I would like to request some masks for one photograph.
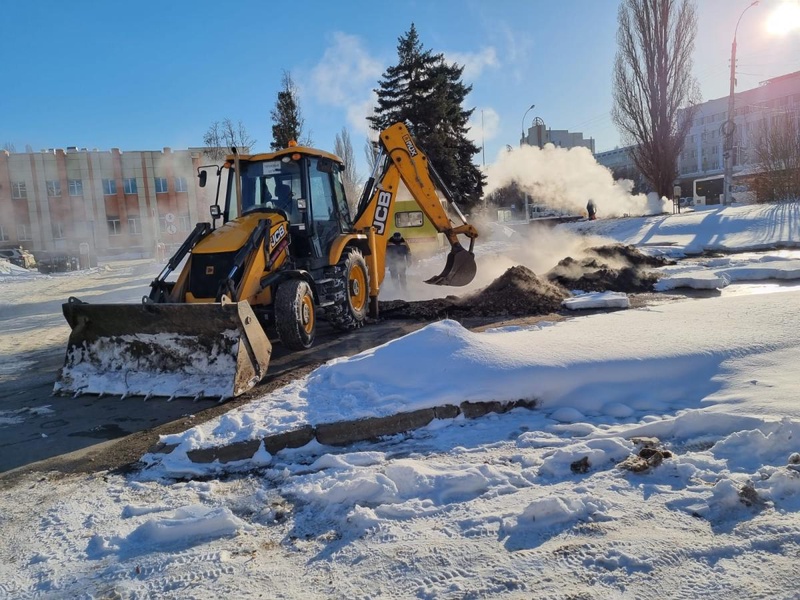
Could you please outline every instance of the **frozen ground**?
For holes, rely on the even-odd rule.
[[[773,293],[730,293],[739,279],[768,264],[772,277],[791,277],[797,268],[793,254],[767,252],[745,258],[699,259],[680,276],[697,283],[722,269],[738,269],[721,295],[585,317],[533,328],[512,327],[475,333],[447,320],[351,358],[335,360],[277,393],[167,440],[180,445],[166,460],[145,456],[149,468],[135,474],[29,478],[4,491],[0,503],[0,596],[17,597],[483,598],[667,598],[796,598],[796,561],[800,548],[800,409],[797,404],[800,298],[797,286],[778,286]],[[270,456],[264,451],[248,464],[214,465],[194,480],[173,479],[199,469],[185,458],[186,449],[251,437],[292,423],[358,417],[461,400],[537,398],[540,408],[469,420],[442,420],[412,434],[344,448],[311,446]],[[674,255],[708,246],[733,251],[800,245],[797,204],[768,207],[738,207],[659,218],[601,221],[573,226],[628,243],[654,243]],[[645,444],[657,449],[639,455]]]

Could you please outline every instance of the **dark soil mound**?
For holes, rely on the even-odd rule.
[[[660,267],[662,266],[676,264],[676,262],[662,257],[658,257],[650,256],[639,251],[636,247],[631,245],[612,244],[590,248],[589,252],[595,254],[601,258],[623,260],[632,266]]]
[[[582,260],[566,257],[542,279],[525,266],[514,266],[484,289],[468,297],[448,296],[442,299],[408,302],[401,300],[380,302],[379,309],[381,316],[388,319],[405,319],[434,320],[444,318],[458,319],[472,317],[521,317],[542,315],[561,311],[561,301],[570,296],[568,290],[599,291],[614,291],[633,293],[652,291],[652,286],[659,277],[646,271],[647,267],[658,267],[675,262],[659,257],[651,257],[630,246],[616,244],[592,248]]]
[[[653,284],[659,279],[656,275],[648,272],[643,268],[664,266],[675,262],[660,257],[652,257],[642,253],[632,246],[616,245],[608,245],[593,248],[588,251],[589,256],[579,260],[569,257],[562,260],[547,275],[548,279],[571,290],[596,291],[613,291],[631,293],[651,291]]]
[[[379,309],[383,317],[429,320],[448,317],[456,319],[468,317],[529,316],[547,314],[559,311],[561,307],[561,302],[570,295],[566,290],[555,284],[537,277],[535,273],[523,266],[514,266],[484,289],[470,296],[460,298],[452,296],[443,299],[410,302],[400,301],[381,302]]]
[[[450,317],[458,299],[452,296],[442,299],[437,299],[425,301],[407,301],[401,300],[379,301],[379,313],[382,318],[392,319],[433,320]]]
[[[537,276],[528,268],[519,265],[510,268],[504,274],[478,293],[461,300],[461,304],[469,308],[473,316],[492,316],[496,315],[525,316],[545,314],[560,310],[562,301],[571,295],[565,289]]]

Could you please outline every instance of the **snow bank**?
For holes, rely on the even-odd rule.
[[[794,397],[792,377],[778,367],[793,356],[800,360],[795,334],[800,304],[799,294],[784,294],[777,300],[768,296],[719,298],[717,302],[676,303],[652,309],[583,317],[532,330],[472,333],[453,321],[443,321],[354,356],[330,361],[303,379],[186,432],[162,437],[164,443],[178,445],[170,455],[147,458],[162,463],[163,474],[201,471],[205,466],[192,464],[185,455],[190,450],[255,439],[305,426],[382,416],[468,401],[512,401],[532,398],[556,421],[572,423],[595,419],[631,422],[653,411],[699,408],[703,403],[726,405],[727,410],[746,404],[750,410],[770,410],[770,405]],[[771,393],[765,397],[761,387],[735,375],[738,364],[745,364],[750,356],[758,356],[759,368]],[[736,319],[736,327],[731,327],[730,314],[747,315]],[[220,469],[219,463],[207,468]]]
[[[606,308],[630,308],[630,302],[626,294],[619,292],[593,292],[589,293],[579,293],[575,296],[562,301],[562,305],[569,310],[580,310]]]
[[[229,508],[222,507],[212,508],[200,505],[180,507],[156,519],[149,519],[137,527],[125,537],[107,537],[96,535],[89,540],[86,552],[91,559],[98,559],[110,553],[117,553],[129,555],[149,552],[181,549],[221,537],[234,535],[241,530],[251,529],[248,525],[234,515]]]

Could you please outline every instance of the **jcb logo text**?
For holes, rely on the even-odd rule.
[[[385,227],[389,214],[389,209],[392,199],[392,194],[389,192],[381,191],[378,196],[373,223],[373,228],[374,226],[378,235],[383,235],[385,231]]]
[[[270,240],[270,247],[274,248],[277,244],[286,234],[286,229],[284,225],[285,224],[281,224],[275,232],[271,235]]]

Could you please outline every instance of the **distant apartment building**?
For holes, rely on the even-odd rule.
[[[123,152],[115,148],[109,151],[70,148],[13,154],[0,150],[0,247],[21,246],[34,252],[44,251],[77,253],[87,249],[93,256],[106,257],[122,255],[148,257],[154,254],[159,244],[170,246],[181,243],[197,221],[209,221],[208,208],[213,201],[214,190],[197,186],[197,167],[207,161],[202,149]]]
[[[593,154],[595,151],[595,140],[592,138],[585,138],[581,132],[571,132],[567,130],[553,130],[540,123],[534,123],[528,130],[526,135],[522,140],[522,144],[537,146],[541,148],[546,144],[550,143],[558,147],[567,148],[584,147],[589,149]]]
[[[734,173],[757,169],[755,147],[759,133],[777,116],[787,114],[800,117],[800,71],[763,81],[759,87],[735,93],[735,125],[733,158],[734,162]],[[705,102],[699,105],[679,159],[679,171],[681,178],[706,176],[722,174],[724,169],[724,149],[725,144],[724,125],[728,118],[728,96]]]
[[[796,119],[800,118],[800,71],[763,81],[758,87],[743,91],[735,94],[735,126],[733,155],[734,177],[757,173],[759,169],[755,148],[759,133],[777,117],[788,114]],[[692,196],[694,184],[697,180],[721,178],[723,174],[725,144],[724,125],[728,119],[728,95],[699,104],[678,160],[678,181],[685,196]],[[594,154],[597,162],[613,170],[635,169],[629,154],[631,146]],[[720,183],[715,194],[705,199],[706,203],[717,203],[722,188]]]
[[[623,147],[618,147],[612,150],[600,152],[594,154],[595,160],[600,164],[614,171],[634,168],[634,164],[629,153],[633,146],[627,146]]]

